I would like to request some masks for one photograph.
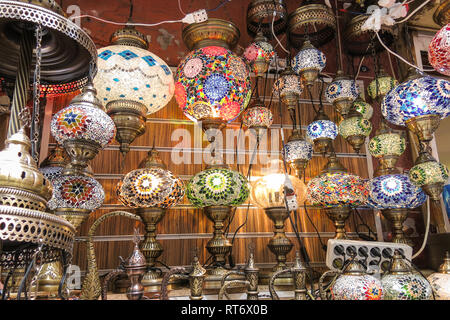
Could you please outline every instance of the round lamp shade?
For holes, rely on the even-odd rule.
[[[450,112],[450,82],[445,80],[427,76],[404,82],[396,87],[387,94],[384,99],[381,107],[383,115],[388,122],[401,126],[406,126],[406,121],[419,116],[436,114],[442,119],[448,116]]]
[[[294,73],[295,74],[289,74],[281,75],[279,79],[274,83],[273,90],[273,97],[277,99],[281,98],[282,102],[288,105],[291,103],[292,97],[296,97],[296,100],[303,92],[301,79],[298,75]]]
[[[173,175],[170,171],[160,168],[144,168],[130,171],[120,183],[117,188],[119,199],[124,205],[133,208],[144,208],[153,207],[168,208],[177,204],[184,197],[184,190],[182,181]]]
[[[343,120],[339,125],[339,132],[342,137],[346,139],[350,136],[359,135],[365,136],[369,136],[372,130],[372,125],[370,121],[366,119],[361,116],[354,117],[350,117]]]
[[[333,300],[381,300],[383,295],[383,291],[381,283],[378,279],[373,276],[365,274],[366,275],[342,275],[337,278],[334,284],[331,288],[331,292]]]
[[[285,160],[288,162],[294,161],[299,159],[309,161],[312,157],[313,149],[312,144],[302,139],[300,140],[292,140],[287,142],[284,147],[283,150],[285,156]]]
[[[356,207],[366,203],[369,193],[365,182],[358,176],[345,173],[324,173],[310,180],[307,186],[307,200],[313,205],[325,207],[344,206],[351,206]]]
[[[210,46],[193,51],[186,56],[180,64],[177,69],[175,77],[175,96],[179,106],[187,117],[194,121],[210,118],[219,118],[226,122],[232,122],[246,108],[251,96],[251,92],[250,71],[248,66],[242,59],[223,47]]]
[[[292,65],[295,72],[299,75],[306,71],[311,70],[316,70],[320,73],[324,69],[326,65],[326,58],[325,54],[316,48],[311,46],[312,47],[306,47],[301,49],[297,54],[292,61]]]
[[[104,201],[105,195],[103,188],[99,182],[91,177],[80,175],[64,175],[54,178],[52,182],[53,188],[53,195],[48,203],[48,207],[52,210],[63,208],[68,208],[83,209],[92,211],[100,207]]]
[[[241,204],[246,201],[249,195],[249,188],[247,179],[242,174],[228,169],[216,168],[207,169],[197,174],[191,179],[186,188],[186,195],[189,201],[196,207],[219,206],[236,206]]]
[[[39,170],[44,176],[47,179],[51,182],[57,177],[58,177],[61,175],[64,168],[62,167],[57,167],[49,166],[47,167],[39,168]]]
[[[428,53],[428,57],[429,61],[433,68],[442,74],[450,77],[450,24],[446,24],[439,32],[438,31],[430,43]]]
[[[400,134],[394,133],[385,133],[376,136],[371,139],[369,143],[369,151],[373,157],[378,158],[389,155],[395,156],[399,156],[403,154],[406,148],[406,144],[405,139]]]
[[[359,95],[359,91],[358,86],[354,80],[348,79],[338,79],[331,82],[326,89],[325,94],[326,99],[331,103],[341,100],[356,100]]]
[[[418,186],[429,185],[440,183],[446,183],[449,177],[449,172],[448,168],[444,165],[436,161],[430,161],[422,163],[413,166],[409,172],[409,177],[412,183]]]
[[[396,86],[398,85],[398,81],[392,77],[388,75],[380,75],[370,83],[367,89],[369,95],[372,99],[376,99],[384,96],[391,90]]]
[[[313,141],[320,138],[328,138],[333,140],[337,137],[338,133],[338,129],[337,125],[333,122],[329,120],[317,120],[308,125],[307,130],[307,139]]]
[[[251,67],[256,76],[260,76],[266,72],[267,72],[269,65],[271,60],[275,54],[275,52],[272,45],[265,41],[256,41],[249,45],[245,50],[243,54],[245,60]]]
[[[262,177],[255,181],[251,185],[251,202],[260,208],[266,209],[269,208],[286,207],[284,193],[284,189],[286,177],[284,174],[274,173]],[[306,197],[306,187],[302,181],[296,177],[293,176],[289,176],[295,192],[298,206],[302,206],[305,201]]]
[[[376,177],[372,179],[368,182],[369,197],[367,203],[371,207],[378,209],[411,208],[410,209],[415,208],[423,204],[426,199],[426,195],[422,190],[422,189],[412,184],[407,175],[401,174],[393,174]]]
[[[358,99],[353,103],[353,107],[354,105],[356,111],[361,114],[361,116],[365,119],[366,119],[370,120],[373,114],[373,107],[368,103],[362,100]]]
[[[403,275],[399,274],[387,274],[383,276],[381,280],[384,291],[384,300],[428,300],[432,299],[432,289],[429,283],[419,274],[410,274],[412,273]]]
[[[111,101],[124,100],[128,100],[137,102],[146,106],[147,110],[147,114],[152,114],[166,106],[173,96],[174,92],[174,81],[172,72],[167,64],[160,58],[147,50],[133,46],[121,45],[111,45],[98,50],[98,71],[94,80],[94,84],[98,92],[98,97],[105,106]]]
[[[261,106],[253,106],[255,107],[250,107],[246,109],[242,115],[242,122],[244,126],[248,128],[261,127],[269,128],[273,122],[273,115],[271,111],[267,107]]]

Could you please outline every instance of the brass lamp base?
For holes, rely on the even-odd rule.
[[[379,168],[377,170],[374,175],[377,177],[379,176],[398,173],[398,171],[395,167],[396,164],[399,158],[399,156],[395,155],[385,155],[379,158],[380,164]]]
[[[277,263],[272,270],[275,272],[278,271],[283,270],[287,268],[286,261],[286,256],[291,250],[293,246],[292,242],[287,238],[284,229],[285,225],[285,221],[289,216],[289,212],[283,207],[276,207],[274,208],[266,208],[265,211],[266,215],[273,221],[274,225],[274,235],[269,242],[268,247],[271,252],[276,256]]]
[[[303,176],[304,169],[305,169],[308,163],[308,160],[302,159],[295,159],[297,160],[290,161],[289,164],[291,168],[295,171],[295,175],[301,180]]]
[[[57,262],[48,263],[43,266],[39,274],[38,287],[39,292],[56,295],[58,293],[59,285],[61,281],[62,277],[62,272],[63,272],[61,264],[58,260]]]
[[[356,153],[359,154],[360,152],[361,147],[364,145],[366,138],[366,136],[362,135],[354,135],[347,137],[347,139],[346,139],[348,142],[353,148]]]
[[[351,99],[338,99],[333,102],[333,104],[334,106],[340,115],[344,118],[347,116],[350,110],[353,105],[353,100]]]
[[[319,74],[319,70],[317,69],[306,69],[301,72],[301,76],[304,80],[305,84],[309,87],[312,87],[315,83],[317,79]]]
[[[442,181],[442,183],[429,184],[423,185],[421,187],[424,191],[430,198],[431,200],[436,201],[440,201],[440,197],[443,191],[444,185],[445,185]]]
[[[412,132],[417,135],[419,141],[424,142],[430,142],[433,138],[433,134],[439,126],[440,120],[440,116],[435,114],[425,115],[412,118],[406,121],[407,128]]]
[[[107,104],[107,112],[114,122],[117,130],[116,135],[116,139],[120,144],[120,150],[122,154],[128,153],[130,149],[130,145],[136,138],[145,133],[145,130],[147,107],[140,103],[129,100],[116,100],[118,101],[113,101]]]
[[[334,207],[330,208],[326,208],[326,212],[328,216],[329,219],[332,220],[335,225],[336,230],[334,239],[348,239],[345,229],[345,222],[348,218],[350,215],[350,208],[348,207]]]
[[[314,143],[314,148],[316,152],[320,153],[324,156],[330,148],[332,141],[331,139],[327,138],[317,138],[319,139],[315,139],[313,145]]]
[[[385,209],[381,211],[384,217],[391,223],[392,227],[392,231],[393,235],[392,242],[397,243],[401,243],[406,244],[412,246],[413,244],[411,240],[404,234],[403,229],[403,223],[407,218],[408,214],[408,210],[404,208],[398,208],[394,209]]]
[[[140,244],[140,249],[146,259],[148,269],[141,280],[142,285],[145,287],[145,292],[159,292],[163,275],[151,269],[156,265],[156,261],[163,251],[163,247],[156,239],[156,229],[157,225],[163,218],[166,212],[164,208],[153,207],[149,208],[138,208],[135,213],[141,217],[145,225],[145,230],[144,241]]]
[[[73,226],[77,231],[80,226],[88,217],[91,212],[91,210],[84,209],[70,208],[59,208],[55,210],[54,214],[64,219],[73,225]]]
[[[238,27],[233,23],[225,20],[213,18],[209,18],[207,21],[199,23],[194,23],[187,26],[183,29],[182,34],[183,42],[190,51],[209,46],[220,46],[232,50],[237,45],[240,35]]]
[[[88,166],[89,161],[95,158],[101,148],[100,144],[95,143],[85,140],[66,140],[63,144],[64,149],[71,159],[70,164],[68,164],[68,168],[76,168],[82,171]]]

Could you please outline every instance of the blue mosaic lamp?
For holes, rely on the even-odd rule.
[[[328,102],[332,103],[338,112],[344,117],[348,114],[352,106],[354,101],[358,98],[359,94],[359,89],[355,81],[344,74],[343,70],[338,70],[336,76],[333,80],[328,86],[325,92],[325,96]]]
[[[311,160],[313,152],[313,148],[310,142],[306,141],[303,137],[300,130],[294,130],[292,134],[289,138],[283,149],[283,153],[286,161],[291,167],[295,172],[297,177],[300,179],[302,178],[304,169],[305,169],[309,161]]]
[[[115,122],[117,129],[116,139],[120,144],[120,150],[125,155],[129,150],[129,145],[139,136],[145,132],[145,126],[146,116],[154,113],[166,106],[174,94],[175,86],[172,72],[167,64],[160,58],[147,50],[148,44],[145,36],[132,27],[128,26],[113,33],[111,40],[112,45],[102,48],[98,50],[98,71],[95,77],[94,82],[100,100],[106,106],[107,112]]]
[[[293,68],[296,73],[300,75],[305,82],[307,86],[311,87],[317,79],[320,72],[325,68],[326,64],[326,58],[325,54],[313,46],[309,40],[306,40],[300,50],[294,58],[292,62]]]
[[[315,151],[324,154],[329,150],[332,142],[338,135],[338,128],[336,124],[330,120],[326,114],[321,110],[320,110],[314,121],[308,125],[307,130],[307,134],[306,138],[314,144]]]
[[[391,222],[393,233],[392,242],[412,245],[411,240],[404,235],[403,228],[403,223],[406,219],[408,215],[408,209],[413,209],[418,207],[424,203],[426,199],[426,195],[421,188],[414,185],[406,174],[389,174],[379,176],[372,179],[368,182],[369,195],[367,205],[375,209],[380,209],[384,217]]]

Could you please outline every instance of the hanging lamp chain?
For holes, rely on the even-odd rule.
[[[35,59],[36,63],[35,67],[33,89],[33,99],[32,126],[31,134],[32,154],[33,158],[38,164],[39,158],[38,146],[40,134],[39,126],[40,120],[40,91],[41,73],[42,51],[42,36],[43,34],[42,25],[38,24],[36,25],[35,36],[36,43],[35,54]]]

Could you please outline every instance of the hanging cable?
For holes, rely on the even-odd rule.
[[[178,6],[180,11],[183,15],[187,15],[186,14],[182,9],[181,4],[181,0],[178,0]]]
[[[274,29],[274,25],[276,14],[276,10],[275,12],[274,10],[273,15],[271,26],[271,30],[272,34],[277,42],[280,46],[286,53],[290,54],[290,52],[283,46],[278,38],[275,33]]]
[[[431,1],[432,0],[427,0],[418,7],[415,10],[402,20],[398,21],[396,21],[396,24],[400,24],[407,21],[408,20],[413,16],[421,9]]]
[[[427,243],[430,226],[430,200],[428,197],[427,202],[427,213],[426,228],[424,237],[423,242],[420,248],[412,257],[412,259],[414,259],[420,255],[424,249]]]
[[[222,1],[219,5],[212,9],[208,9],[205,11],[209,12],[213,12],[219,9],[223,6],[232,1],[230,0],[225,0],[223,1]]]

